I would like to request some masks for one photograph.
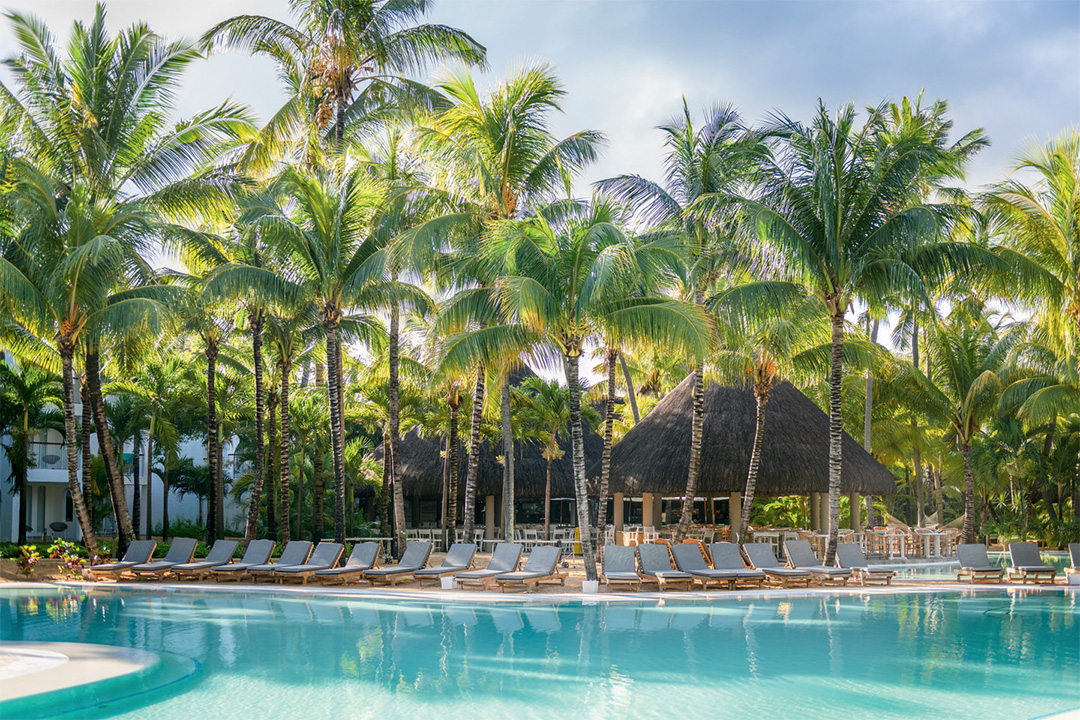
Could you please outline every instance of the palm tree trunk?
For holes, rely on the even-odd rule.
[[[509,542],[513,542],[515,527],[515,495],[514,450],[510,398],[509,373],[503,380],[501,395],[501,418],[504,459],[504,485],[503,490],[504,508],[503,527],[504,539]]]
[[[100,384],[98,356],[96,348],[92,348],[88,341],[85,360],[88,391],[98,439],[99,448],[103,457],[116,519],[118,535],[117,557],[122,557],[128,546],[134,538],[134,532],[127,504],[125,491],[110,434]]]
[[[278,392],[271,392],[268,397],[268,434],[270,447],[268,460],[270,484],[266,499],[267,538],[280,542],[286,540],[288,536],[288,528],[282,533],[278,518],[279,490],[277,479],[280,473],[280,453],[281,447],[278,436],[277,416],[278,406]]]
[[[334,532],[335,542],[344,543],[344,469],[343,446],[343,417],[339,387],[339,364],[340,360],[338,331],[339,313],[335,307],[332,313],[324,322],[327,333],[326,341],[331,423],[331,441],[333,460],[335,499]]]
[[[674,543],[679,544],[684,540],[691,524],[699,474],[700,459],[703,436],[704,404],[704,384],[703,363],[699,361],[694,371],[693,392],[693,406],[692,429],[690,441],[690,456],[688,477],[681,508],[680,520],[673,538]]]
[[[480,435],[485,388],[485,372],[482,365],[477,368],[476,380],[474,389],[473,408],[471,420],[470,442],[465,489],[463,527],[463,536],[466,542],[470,542],[474,534],[475,506],[478,464],[480,448]]]
[[[295,528],[292,536],[298,539],[302,537],[303,498],[305,474],[306,470],[306,451],[303,443],[299,443],[299,450],[297,482],[297,503]],[[313,536],[315,533],[315,524],[313,521]]]
[[[91,558],[99,554],[98,544],[86,503],[78,481],[78,461],[76,444],[72,441],[66,443],[68,486],[77,520],[79,524],[85,546]],[[74,395],[72,371],[74,352],[74,346],[69,337],[57,338],[62,361],[65,437],[76,438],[76,427],[74,413]],[[25,507],[25,495],[19,500]],[[84,477],[84,482],[88,481],[88,477]],[[26,532],[20,528],[20,532]]]
[[[447,521],[449,486],[449,466],[450,444],[449,436],[445,440],[442,467],[442,474],[440,516],[440,533],[444,547],[446,547],[447,533]]]
[[[459,415],[461,402],[457,387],[455,385],[453,399],[450,405],[450,420],[448,458],[448,504],[447,508],[448,524],[451,534],[456,530],[457,516],[458,476],[458,446],[459,442],[458,431]]]
[[[222,511],[217,502],[218,489],[221,484],[220,468],[218,464],[218,427],[216,411],[216,360],[218,353],[217,343],[212,340],[207,340],[204,354],[207,360],[207,401],[208,405],[207,450],[211,484],[210,496],[208,500],[207,519],[207,543],[212,544],[215,540],[223,538],[224,520],[219,515]]]
[[[974,485],[973,470],[970,460],[971,444],[964,440],[961,446],[964,464],[965,481],[963,502],[964,506],[963,535],[965,544],[975,542],[974,523]]]
[[[609,491],[610,469],[613,428],[615,392],[615,364],[619,354],[617,349],[609,347],[605,351],[605,357],[607,368],[607,380],[608,390],[605,401],[603,440],[604,444],[601,461],[601,472],[598,517],[598,537],[602,537],[606,531],[607,517],[607,506]]]
[[[261,310],[249,310],[248,314],[252,343],[255,384],[255,451],[254,476],[249,495],[249,503],[245,533],[245,543],[251,542],[256,536],[265,471],[264,464],[265,440],[264,436],[265,392],[263,375],[262,340],[264,318]]]
[[[829,441],[829,517],[828,540],[823,564],[830,567],[834,562],[838,538],[841,484],[842,454],[842,407],[841,403],[842,377],[842,365],[844,334],[844,306],[838,302],[832,313],[832,351],[829,381],[830,386]]]
[[[81,412],[81,426],[80,430],[81,442],[82,492],[90,527],[94,526],[93,499],[92,456],[90,448],[90,440],[91,428],[93,424],[88,390],[84,377],[80,384]]]
[[[398,541],[398,554],[403,553],[407,541],[403,491],[400,480],[400,463],[398,457],[400,446],[400,420],[398,363],[399,365],[399,310],[396,305],[391,310],[389,334],[388,355],[389,374],[388,385],[388,420],[390,440],[390,479],[393,497],[394,533]]]
[[[625,359],[625,355],[620,353],[619,360],[622,370],[627,388],[627,396],[630,404],[635,425],[640,421],[639,411],[636,399],[636,393],[634,389],[633,382],[627,365]]]
[[[18,467],[14,469],[18,479],[19,505],[19,526],[17,536],[17,543],[24,546],[27,542],[28,512],[29,503],[28,470],[30,453],[29,448],[27,413],[24,411],[24,421],[20,443],[22,448],[21,453],[16,451],[16,442],[12,441],[11,456],[19,458]]]
[[[133,491],[132,514],[132,521],[135,539],[139,539],[139,530],[141,514],[141,493],[139,472],[140,468],[141,432],[136,429],[133,439],[133,460],[132,464],[133,476]]]
[[[547,456],[544,509],[544,540],[550,540],[551,488],[552,467],[556,446],[555,437],[553,434],[549,444]]]
[[[389,537],[390,527],[390,520],[387,510],[389,506],[390,490],[390,451],[389,446],[388,433],[384,433],[382,448],[383,452],[382,481],[379,500],[379,513],[381,520],[381,534],[385,537]]]
[[[744,543],[749,522],[756,488],[756,483],[760,466],[764,434],[767,405],[771,397],[773,376],[766,373],[757,373],[755,377],[753,388],[757,407],[755,433],[746,485],[742,502],[742,514],[737,541],[740,545]]]
[[[324,470],[325,465],[324,458],[324,450],[317,443],[313,449],[312,510],[312,536],[325,537],[325,512],[324,505],[325,493]],[[298,493],[297,504],[302,507],[303,499],[301,493]]]
[[[286,533],[289,526],[291,491],[290,487],[291,469],[290,389],[291,360],[287,357],[283,357],[279,364],[280,372],[280,430],[281,436],[279,448],[279,455],[280,491],[282,500],[281,513]],[[301,537],[298,530],[296,537]]]
[[[593,548],[592,535],[589,519],[589,511],[584,460],[583,434],[580,403],[581,395],[579,380],[579,363],[580,351],[579,342],[567,343],[570,349],[565,355],[565,370],[569,393],[572,447],[572,459],[579,534],[587,580],[598,580],[595,552]]]
[[[155,430],[156,420],[156,416],[152,414],[151,417],[147,440],[146,465],[146,503],[147,507],[146,518],[146,536],[148,539],[152,538],[153,527],[152,526],[152,495],[153,437]]]
[[[921,528],[924,524],[925,512],[925,486],[923,470],[921,459],[921,451],[917,444],[912,447],[912,455],[915,468],[917,524]],[[912,340],[912,361],[915,369],[919,370],[919,329],[917,316],[913,321]],[[911,421],[913,433],[918,434],[918,422],[917,415],[913,412]]]
[[[938,526],[945,526],[944,513],[944,505],[942,483],[942,472],[939,466],[933,469],[936,508],[938,516]]]
[[[871,443],[872,433],[873,385],[873,377],[868,367],[866,374],[866,391],[864,409],[864,449],[869,453],[873,452]],[[867,521],[870,526],[875,526],[873,500],[871,495],[865,495],[864,500],[864,505],[867,512]],[[879,319],[874,319],[872,329],[870,329],[870,341],[876,345],[880,324]],[[852,528],[858,530],[862,525],[857,522],[852,522]],[[858,512],[856,508],[852,508],[852,513]],[[868,325],[870,320],[868,315]]]
[[[163,499],[162,524],[163,528],[162,533],[162,541],[168,541],[169,537],[169,512],[168,507],[169,491],[168,468],[166,454],[163,454],[163,473],[162,477],[163,485]]]

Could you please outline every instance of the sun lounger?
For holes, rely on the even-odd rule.
[[[276,563],[268,562],[250,567],[245,574],[251,579],[253,583],[258,583],[259,578],[267,578],[272,580],[276,571],[287,566],[301,565],[307,563],[312,551],[313,542],[309,541],[289,541],[286,545]]]
[[[624,584],[633,585],[635,589],[640,590],[642,580],[636,569],[637,562],[634,547],[629,546],[605,545],[603,551],[603,560],[601,576],[601,581],[610,588],[611,584]]]
[[[500,587],[501,591],[514,590],[533,591],[540,582],[549,581],[556,581],[561,585],[565,585],[565,579],[568,573],[559,571],[558,564],[561,560],[562,552],[561,548],[550,546],[540,546],[534,548],[530,554],[522,570],[503,574],[495,577],[495,581]]]
[[[136,540],[129,545],[123,557],[120,561],[92,566],[84,571],[84,577],[96,581],[104,577],[112,577],[119,579],[122,573],[137,565],[149,562],[156,547],[156,541],[150,540]]]
[[[896,575],[895,571],[882,567],[870,567],[859,545],[855,543],[838,543],[836,553],[836,560],[839,567],[851,570],[855,578],[859,580],[861,585],[865,586],[869,583],[882,582],[887,585],[891,584],[891,580]]]
[[[394,566],[367,570],[363,577],[374,584],[387,583],[392,586],[401,580],[410,578],[416,571],[426,566],[433,548],[432,542],[414,540],[409,542],[398,564]]]
[[[643,579],[647,582],[651,580],[657,582],[659,590],[666,591],[668,586],[681,587],[687,590],[691,588],[694,578],[690,573],[677,570],[672,566],[669,551],[669,545],[664,545],[647,543],[636,546]]]
[[[178,580],[192,579],[197,580],[206,577],[213,568],[224,566],[230,562],[240,541],[220,539],[215,542],[204,560],[185,563],[173,566],[171,570]]]
[[[1026,584],[1029,579],[1036,583],[1045,582],[1053,584],[1057,573],[1056,569],[1043,563],[1037,545],[1029,542],[1018,542],[1009,544],[1009,553],[1012,566],[1009,580],[1019,580]]]
[[[956,571],[957,581],[966,576],[971,583],[982,581],[1003,582],[1005,570],[991,564],[985,546],[977,543],[971,544],[959,544],[957,548],[957,557],[961,567]]]
[[[1080,575],[1080,543],[1070,543],[1069,546],[1070,562],[1070,566],[1065,568],[1065,573],[1068,580],[1071,584],[1073,575]]]
[[[462,572],[455,575],[460,586],[464,588],[469,585],[476,585],[483,589],[499,575],[516,571],[523,548],[521,544],[501,542],[495,545],[491,560],[486,568]]]
[[[210,576],[219,581],[238,580],[245,576],[250,568],[260,566],[268,562],[275,547],[274,541],[266,539],[267,540],[255,540],[249,543],[239,563],[224,564],[210,569]]]
[[[345,584],[354,579],[366,582],[362,577],[364,572],[374,567],[377,563],[380,546],[378,542],[365,542],[354,545],[353,550],[343,567],[319,570],[315,571],[313,578],[325,585],[340,584]]]
[[[299,580],[301,584],[306,585],[308,579],[312,577],[316,571],[331,569],[337,565],[344,550],[344,544],[332,542],[320,542],[308,561],[299,565],[284,565],[275,569],[274,576],[279,583],[290,581]]]
[[[759,587],[765,582],[766,576],[763,571],[746,567],[739,547],[736,543],[726,542],[711,543],[710,550],[713,568],[717,570],[722,570],[735,573],[736,577],[736,587],[741,583]]]
[[[851,569],[840,567],[830,567],[821,565],[807,539],[796,539],[794,540],[785,540],[784,545],[789,567],[808,571],[823,585],[830,583],[839,583],[845,586],[852,575]]]
[[[188,538],[174,538],[164,559],[136,565],[129,569],[139,579],[150,578],[159,580],[175,566],[192,561],[197,543],[196,539]]]
[[[435,583],[439,582],[442,577],[451,576],[468,570],[472,567],[477,548],[476,543],[454,543],[449,549],[440,566],[418,569],[413,575],[419,586],[427,579]]]
[[[710,583],[723,586],[733,590],[737,579],[737,574],[730,570],[719,570],[707,567],[701,546],[697,544],[672,545],[671,550],[678,570],[689,573],[700,583],[703,590],[707,588]]]
[[[787,588],[790,583],[801,583],[808,587],[813,576],[808,570],[783,567],[776,558],[769,543],[744,543],[743,549],[749,562],[755,569],[762,570],[766,575],[768,580],[780,583],[781,587]]]

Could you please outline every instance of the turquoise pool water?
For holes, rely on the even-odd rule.
[[[1080,594],[1058,589],[1043,593],[1023,590],[742,598],[723,597],[703,602],[668,597],[662,602],[545,603],[537,600],[469,604],[336,596],[312,598],[288,593],[44,589],[0,591],[0,625],[4,640],[73,641],[122,645],[189,659],[196,671],[118,684],[88,701],[44,696],[18,707],[0,704],[0,717],[114,717],[143,719],[229,718],[515,718],[710,718],[1032,718],[1080,708]]]

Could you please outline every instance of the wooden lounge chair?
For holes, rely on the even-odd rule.
[[[870,567],[859,545],[855,543],[838,543],[836,553],[836,560],[838,567],[850,569],[855,577],[863,587],[870,583],[879,582],[889,585],[896,574],[895,571],[882,567]]]
[[[174,566],[191,562],[193,559],[197,541],[191,538],[173,538],[165,558],[161,560],[136,565],[130,568],[130,572],[134,574],[138,579],[152,579],[161,580]]]
[[[177,580],[199,580],[205,578],[213,568],[224,566],[230,562],[240,541],[220,539],[215,542],[204,560],[185,563],[173,566],[171,570]]]
[[[1018,580],[1025,584],[1030,580],[1037,583],[1046,582],[1053,584],[1057,574],[1056,569],[1043,563],[1037,545],[1029,542],[1018,542],[1009,544],[1009,553],[1012,566],[1009,581]]]
[[[486,568],[457,573],[455,577],[462,588],[474,584],[484,590],[498,575],[516,571],[523,549],[522,545],[515,543],[500,542],[495,545],[491,560]]]
[[[707,567],[701,545],[694,543],[671,546],[671,552],[678,570],[691,574],[696,581],[700,582],[704,591],[710,583],[726,587],[732,591],[735,587],[735,583],[738,578],[737,573],[731,570],[719,570]]]
[[[759,588],[767,578],[763,571],[746,567],[739,547],[736,543],[726,542],[715,542],[710,545],[710,554],[712,558],[712,565],[714,569],[732,572],[736,575],[735,588],[742,584]]]
[[[284,567],[303,564],[307,563],[312,551],[312,541],[289,541],[286,545],[276,563],[269,562],[249,567],[244,575],[249,578],[257,585],[259,578],[274,579],[274,575],[277,570]]]
[[[239,563],[224,564],[210,569],[210,576],[219,581],[238,580],[246,576],[247,572],[250,568],[260,566],[268,562],[275,548],[275,543],[271,540],[265,539],[263,540],[255,540],[249,543]]]
[[[438,584],[442,577],[451,576],[468,570],[472,567],[477,549],[476,543],[454,543],[449,549],[441,565],[434,567],[422,568],[413,573],[414,578],[421,587],[425,580]]]
[[[363,577],[375,584],[385,584],[396,585],[398,581],[411,578],[416,571],[426,566],[432,552],[433,545],[430,541],[413,541],[409,542],[398,564],[394,566],[366,570]]]
[[[788,587],[790,583],[800,583],[808,587],[813,576],[807,570],[783,567],[774,555],[772,548],[769,543],[744,543],[743,549],[750,564],[756,569],[763,571],[766,575],[768,580],[778,583],[784,588]]]
[[[672,566],[670,557],[669,546],[651,543],[636,545],[642,577],[645,582],[656,582],[660,591],[666,591],[669,585],[675,587],[681,587],[687,590],[691,589],[694,578],[690,573],[677,570]]]
[[[562,554],[561,548],[550,546],[540,546],[534,548],[530,554],[522,570],[503,574],[495,577],[495,582],[499,585],[502,592],[509,590],[534,591],[537,584],[546,581],[554,581],[561,585],[565,585],[565,579],[568,573],[559,570],[558,565],[561,560]]]
[[[1005,571],[1002,567],[995,566],[990,563],[985,546],[978,543],[971,544],[958,544],[957,549],[957,558],[961,566],[956,572],[958,582],[965,576],[972,584],[979,581],[998,582],[1003,582]]]
[[[302,585],[306,585],[308,579],[312,577],[316,571],[334,568],[338,563],[344,550],[344,544],[332,542],[320,542],[308,561],[299,565],[284,565],[276,569],[273,574],[279,584],[288,581],[294,581],[299,580]]]
[[[312,579],[325,585],[346,584],[353,580],[368,582],[362,578],[363,573],[377,565],[380,546],[378,542],[365,542],[355,544],[351,553],[344,566],[336,568],[316,570]]]
[[[1073,575],[1080,576],[1080,543],[1069,543],[1070,566],[1065,568],[1066,581],[1073,585]]]
[[[840,567],[830,567],[822,565],[814,553],[809,541],[805,539],[796,539],[794,540],[784,540],[784,546],[790,568],[806,570],[823,585],[834,583],[839,583],[845,586],[852,575],[851,569]]]
[[[104,577],[112,577],[118,580],[123,573],[136,565],[149,562],[156,547],[156,541],[150,540],[136,540],[129,545],[122,559],[116,562],[94,565],[82,571],[84,578],[97,581]]]
[[[605,545],[603,551],[603,560],[601,576],[601,581],[610,588],[611,584],[622,584],[633,585],[636,590],[640,590],[642,580],[636,569],[637,563],[635,549],[631,546]]]

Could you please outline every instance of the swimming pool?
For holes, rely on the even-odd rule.
[[[959,563],[953,560],[939,562],[893,566],[897,573],[897,579],[908,581],[955,581]],[[1063,577],[1065,568],[1071,563],[1068,553],[1054,552],[1041,552],[1041,560],[1048,566],[1055,568],[1059,577]],[[1012,566],[1007,552],[989,552],[988,557],[993,565],[1007,569]]]
[[[0,716],[82,717],[171,718],[418,718],[547,718],[571,714],[582,718],[723,717],[1030,718],[1080,708],[1080,595],[1064,590],[871,593],[801,596],[718,597],[714,600],[600,601],[591,605],[576,601],[452,602],[275,593],[107,589],[86,591],[68,589],[0,590],[0,626],[5,640],[68,641],[111,644],[156,652],[191,663],[155,681],[142,678],[112,687],[88,708],[68,695],[56,705],[43,695],[18,707],[0,704]],[[167,686],[144,695],[132,694],[160,684]]]

